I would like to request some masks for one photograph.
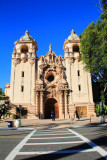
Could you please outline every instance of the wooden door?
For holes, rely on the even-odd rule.
[[[81,116],[81,107],[76,107],[76,110],[79,117]],[[78,118],[78,117],[77,116],[77,118]]]
[[[82,113],[83,113],[82,117],[86,117],[87,115],[87,106],[82,106]]]
[[[86,117],[87,115],[87,106],[78,106],[80,107],[76,107],[77,112],[79,117]]]
[[[57,101],[54,105],[55,109],[55,118],[59,118],[59,108],[58,103]]]

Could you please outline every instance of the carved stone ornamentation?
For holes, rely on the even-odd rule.
[[[56,89],[54,88],[48,88],[47,91],[47,95],[48,99],[49,97],[53,98],[54,97],[55,99],[56,95]]]
[[[31,65],[32,67],[35,62],[35,59],[31,58],[28,59],[30,60],[28,60]]]
[[[18,58],[14,58],[16,59],[12,59],[14,65],[16,66],[18,66],[16,65],[20,63],[20,59]]]

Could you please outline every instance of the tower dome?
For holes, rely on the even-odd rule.
[[[65,52],[64,57],[75,58],[75,59],[79,59],[80,52],[79,54],[80,39],[78,35],[77,37],[77,33],[76,35],[74,31],[72,28],[71,35],[70,34],[66,40],[65,40],[63,48]],[[74,55],[75,52],[75,57]]]
[[[34,39],[29,35],[29,34],[28,30],[26,30],[25,35],[20,38],[20,41],[29,41]]]
[[[68,36],[68,40],[79,40],[79,36],[76,35],[73,29],[72,28],[71,34],[72,35]]]

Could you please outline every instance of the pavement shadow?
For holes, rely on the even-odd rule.
[[[32,127],[36,128],[40,127],[45,129],[49,127],[49,128],[54,127],[61,127],[62,129],[62,126],[66,125],[67,127],[63,127],[66,128],[70,128],[67,126],[70,126],[71,124],[69,122],[65,123],[67,122],[63,123],[58,122],[60,123],[51,122],[53,123],[39,124],[41,123],[37,124],[39,123],[31,125],[24,125],[20,126],[23,128],[24,127]]]

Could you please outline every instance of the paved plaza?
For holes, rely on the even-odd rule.
[[[100,123],[101,122],[99,117],[91,117],[91,119],[89,118],[81,118],[78,120],[77,118],[73,119],[57,119],[54,121],[53,121],[50,119],[38,119],[40,120],[31,119],[33,120],[29,119],[21,119],[21,127],[29,128],[30,126],[30,128],[39,129],[44,128],[44,129],[49,127],[62,128],[80,127],[84,126],[93,125],[106,125],[107,121],[107,119],[106,119],[104,124]],[[2,121],[0,123],[0,128],[8,128],[8,121],[16,121],[13,119],[14,120],[10,119],[6,119],[8,120]]]

